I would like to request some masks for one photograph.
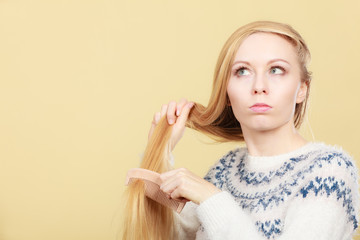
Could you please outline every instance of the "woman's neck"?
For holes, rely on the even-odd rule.
[[[245,129],[243,129],[244,138],[248,149],[249,154],[253,156],[271,156],[283,154],[294,150],[303,146],[307,143],[307,140],[302,137],[293,126],[283,126],[283,127],[269,131],[248,131]]]

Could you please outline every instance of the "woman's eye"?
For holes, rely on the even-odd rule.
[[[284,73],[284,69],[280,67],[272,67],[271,69],[271,73],[274,74],[283,74]]]
[[[236,71],[237,75],[243,76],[248,75],[250,74],[249,70],[245,68],[240,68],[237,72]]]

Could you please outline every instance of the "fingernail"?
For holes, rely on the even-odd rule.
[[[177,116],[181,115],[180,114],[180,110],[177,110],[176,113]]]
[[[188,104],[188,107],[191,108],[194,106],[194,102],[192,102]]]
[[[169,121],[168,121],[171,126],[174,122],[174,120],[173,119],[169,119]]]

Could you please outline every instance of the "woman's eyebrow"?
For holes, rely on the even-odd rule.
[[[250,65],[250,63],[246,61],[238,60],[239,61],[235,61],[232,66],[232,67],[237,64],[240,63],[244,63],[248,65]]]
[[[278,59],[273,59],[268,62],[268,64],[272,64],[270,63],[281,61],[287,63],[289,65],[291,65],[289,62],[283,59],[277,58]]]
[[[291,65],[289,62],[284,59],[278,58],[274,59],[273,59],[269,61],[268,60],[268,64],[269,64],[280,61],[287,63],[289,65]],[[249,65],[251,65],[249,62],[241,60],[237,60],[239,61],[235,61],[232,66],[232,67],[237,64],[239,63],[243,63]]]

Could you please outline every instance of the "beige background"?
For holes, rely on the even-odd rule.
[[[0,240],[114,240],[118,231],[122,204],[121,200],[126,172],[129,168],[138,166],[140,156],[146,144],[147,134],[154,112],[158,111],[163,103],[183,97],[206,104],[210,93],[213,70],[222,45],[231,33],[240,26],[253,20],[273,20],[289,23],[303,35],[311,50],[313,57],[311,69],[314,73],[309,120],[302,130],[307,139],[340,145],[356,158],[359,166],[360,155],[358,143],[360,115],[359,109],[360,89],[359,65],[360,53],[360,1],[267,0],[221,1],[142,1],[88,0],[80,1],[0,0]],[[201,175],[205,174],[209,166],[237,144],[206,144],[211,141],[189,129],[175,151],[176,167],[184,166]],[[315,134],[313,139],[309,125]]]

